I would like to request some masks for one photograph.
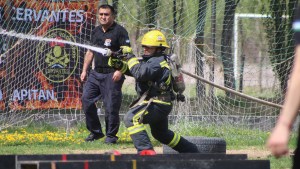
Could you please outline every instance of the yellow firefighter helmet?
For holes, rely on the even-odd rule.
[[[141,42],[142,46],[147,46],[158,47],[162,47],[169,48],[168,44],[167,43],[166,39],[164,35],[161,31],[157,30],[153,30],[148,32],[143,36],[143,37]]]

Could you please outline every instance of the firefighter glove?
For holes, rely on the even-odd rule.
[[[108,65],[116,69],[120,69],[122,67],[123,63],[120,59],[111,57],[109,57]]]
[[[127,64],[121,60],[117,58],[109,57],[108,65],[112,67],[117,70],[119,70],[123,73],[125,73],[127,69]]]
[[[132,48],[128,46],[123,46],[119,47],[121,48],[123,54],[132,54],[133,52],[132,53]]]

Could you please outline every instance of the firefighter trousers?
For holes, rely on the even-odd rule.
[[[152,136],[157,140],[162,143],[169,146],[180,153],[197,153],[198,151],[197,146],[179,135],[170,130],[168,126],[168,116],[172,109],[172,102],[165,102],[158,100],[153,100],[145,111],[147,105],[147,101],[144,101],[139,105],[129,110],[126,114],[124,118],[124,122],[133,141],[134,145],[138,152],[145,150],[153,149],[150,139],[145,128],[145,124],[149,124]],[[143,115],[142,122],[139,120]]]

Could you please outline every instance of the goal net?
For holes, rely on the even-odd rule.
[[[119,1],[73,0],[0,0],[0,80],[1,87],[0,94],[0,129],[15,126],[27,125],[33,122],[42,122],[51,124],[69,126],[85,120],[81,107],[81,99],[83,84],[79,79],[82,68],[84,54],[90,47],[91,32],[98,23],[96,16],[98,5],[105,3],[113,4],[118,10],[116,21],[122,25],[128,30],[134,53],[138,55],[142,52],[140,41],[142,35],[150,29],[159,29],[167,35],[168,42],[171,47],[170,53],[174,53],[179,57],[183,70],[199,77],[192,77],[185,74],[186,89],[184,93],[186,102],[174,102],[174,107],[170,117],[171,126],[178,130],[204,126],[222,127],[226,126],[243,127],[249,129],[269,130],[273,126],[282,104],[293,57],[293,51],[292,32],[289,27],[291,17],[281,17],[285,15],[293,14],[294,6],[290,5],[279,14],[274,14],[277,10],[274,4],[271,9],[265,7],[270,4],[257,1],[259,8],[253,5],[253,0],[238,2],[232,1],[216,3],[198,0],[163,0],[145,0],[141,1],[123,0]],[[120,114],[124,115],[128,109],[128,105],[136,96],[134,89],[134,79],[127,77],[123,86],[123,101]],[[105,113],[101,101],[97,103],[100,117]],[[258,17],[251,17],[251,14],[259,14]],[[208,85],[202,78],[212,83]],[[240,13],[249,13],[244,16]]]

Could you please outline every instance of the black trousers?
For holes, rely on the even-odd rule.
[[[296,151],[295,149],[293,160],[293,169],[300,169],[300,149],[299,151],[300,145],[300,127],[299,125],[298,132],[298,137]]]
[[[85,84],[83,90],[82,100],[83,108],[86,118],[86,125],[88,130],[93,133],[102,133],[101,123],[100,122],[97,113],[97,108],[95,104],[99,99],[102,99],[104,105],[105,111],[105,125],[107,140],[108,142],[112,141],[116,141],[118,139],[117,135],[119,128],[120,123],[119,112],[121,106],[122,98],[122,94],[121,90],[125,77],[123,76],[121,80],[117,82],[113,82],[112,77],[114,72],[105,74],[103,73],[99,73],[93,70],[92,69]]]

